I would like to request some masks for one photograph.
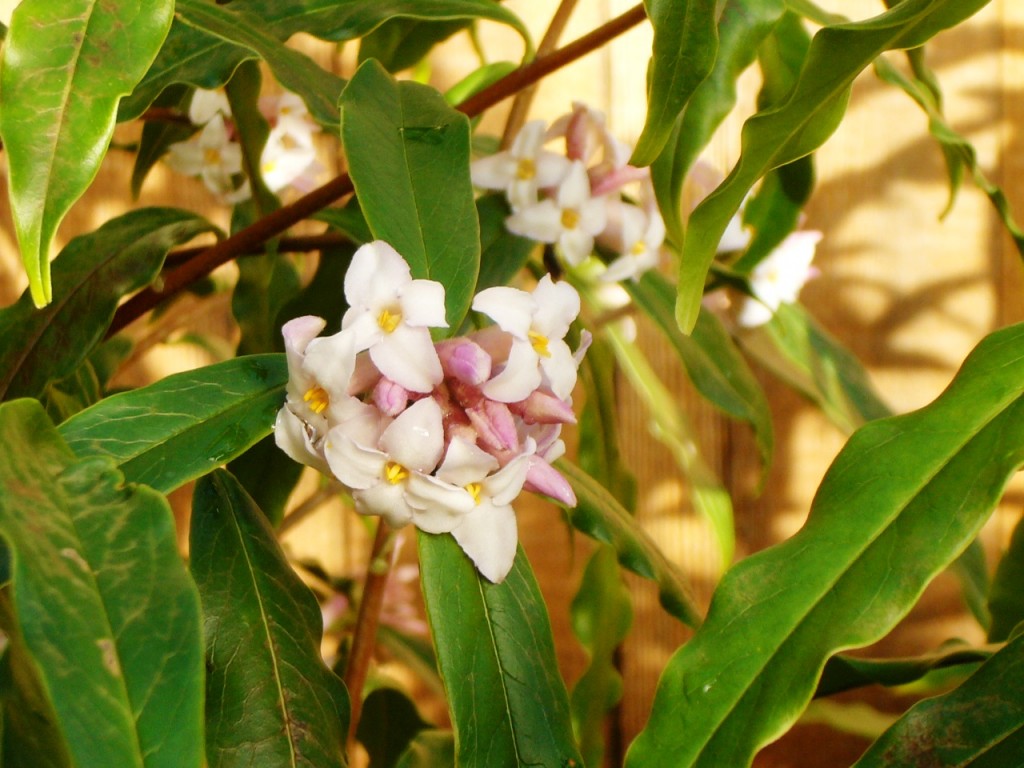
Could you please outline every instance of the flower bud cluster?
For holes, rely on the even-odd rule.
[[[570,400],[580,360],[590,340],[587,333],[574,353],[563,339],[580,309],[580,298],[572,286],[543,277],[532,293],[509,287],[493,287],[477,293],[472,306],[495,323],[467,336],[433,342],[429,329],[447,327],[442,284],[412,278],[408,263],[388,244],[377,240],[356,250],[343,287],[349,308],[336,335],[320,337],[326,321],[312,315],[291,320],[283,329],[289,373],[286,402],[274,425],[277,444],[293,459],[333,475],[350,489],[357,512],[381,516],[395,528],[410,523],[429,533],[451,533],[487,579],[501,582],[513,564],[518,538],[512,502],[523,488],[549,496],[571,507],[576,501],[570,485],[551,464],[565,449],[559,434],[563,424],[575,422]]]
[[[513,213],[505,222],[511,232],[554,246],[555,251],[569,266],[578,266],[591,256],[596,244],[614,255],[600,279],[613,282],[636,277],[659,263],[666,228],[657,207],[648,169],[629,166],[630,149],[607,130],[604,115],[577,102],[571,113],[556,120],[548,129],[540,119],[526,123],[508,150],[474,161],[471,170],[473,182],[478,188],[504,190]],[[545,149],[546,143],[564,138],[564,154]],[[622,194],[625,187],[638,186],[640,191],[629,200]]]

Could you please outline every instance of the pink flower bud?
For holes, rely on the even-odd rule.
[[[527,424],[576,424],[576,418],[571,405],[549,393],[538,389],[531,393],[525,400],[515,403],[509,404],[509,409],[514,413],[522,417]]]
[[[530,463],[524,488],[532,492],[544,494],[569,507],[575,507],[578,502],[571,486],[568,482],[555,468],[539,457],[531,455]]]
[[[396,417],[406,409],[410,396],[409,391],[385,377],[381,377],[375,386],[373,392],[373,401],[380,411],[389,416]]]
[[[465,338],[459,338],[441,342],[435,345],[442,368],[446,377],[452,377],[464,383],[478,387],[489,379],[491,372],[491,357],[481,346]]]
[[[466,409],[466,413],[476,430],[483,447],[490,452],[519,451],[519,438],[514,418],[506,405],[495,401],[483,399],[479,405]]]

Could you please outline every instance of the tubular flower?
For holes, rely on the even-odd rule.
[[[565,157],[543,149],[545,130],[543,121],[535,120],[524,125],[509,150],[474,161],[471,167],[472,182],[482,189],[505,189],[508,201],[514,209],[535,204],[538,198],[538,190],[556,185],[562,180],[569,166],[569,161]]]
[[[185,175],[200,177],[206,187],[229,203],[239,202],[250,196],[248,181],[243,182],[239,187],[234,178],[242,172],[242,155],[240,145],[230,139],[224,117],[218,112],[208,121],[198,135],[186,141],[169,145],[166,161],[171,168]]]
[[[750,276],[750,286],[753,297],[744,300],[738,311],[737,322],[742,327],[755,327],[767,323],[781,304],[795,302],[802,287],[816,273],[811,265],[818,244],[822,238],[822,233],[815,231],[798,231],[792,233],[753,269]]]
[[[620,254],[601,275],[600,279],[606,282],[616,282],[627,279],[636,279],[644,272],[656,266],[660,259],[660,252],[666,233],[663,219],[655,208],[644,209],[638,206],[620,201],[609,205],[609,226],[600,238],[601,242],[608,245]]]

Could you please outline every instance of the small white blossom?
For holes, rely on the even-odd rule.
[[[611,282],[637,278],[646,271],[658,265],[666,232],[663,219],[654,206],[647,209],[621,201],[608,205],[609,225],[598,239],[620,254],[600,276],[601,280]]]
[[[569,161],[564,156],[543,149],[545,130],[543,121],[537,120],[525,124],[508,150],[474,161],[471,167],[471,175],[474,186],[485,189],[504,189],[513,209],[535,204],[538,198],[538,190],[556,185],[561,181],[569,167]]]
[[[801,289],[814,273],[811,263],[815,254],[816,247],[822,238],[822,233],[815,231],[798,231],[792,233],[751,271],[749,283],[754,297],[745,299],[738,311],[737,322],[741,327],[755,327],[767,323],[781,304],[795,302]]]
[[[186,141],[169,145],[166,161],[171,168],[185,175],[200,177],[207,188],[231,204],[248,198],[250,194],[248,180],[237,186],[235,177],[242,172],[242,154],[240,145],[230,140],[223,117],[216,113],[197,135]]]

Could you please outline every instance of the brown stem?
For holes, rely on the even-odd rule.
[[[517,94],[514,100],[507,119],[501,145],[503,149],[507,149],[524,124],[537,88],[535,84],[524,89]],[[562,0],[538,46],[536,55],[538,59],[548,55],[555,49],[560,38],[578,1],[579,0]]]
[[[297,253],[321,250],[332,247],[349,244],[353,241],[346,235],[340,232],[327,231],[320,234],[282,238],[277,242],[277,252],[282,253]],[[208,250],[212,246],[204,245],[175,250],[168,254],[165,262],[170,266],[186,262]],[[239,256],[263,254],[264,249],[261,245]]]
[[[116,333],[161,302],[240,255],[247,253],[301,221],[353,191],[353,184],[348,174],[343,174],[290,204],[274,211],[228,238],[204,250],[193,259],[162,275],[157,287],[150,287],[141,291],[118,308],[108,332],[108,337]],[[537,58],[464,101],[457,109],[472,117],[614,39],[646,18],[644,7],[640,4],[575,41],[541,58]]]
[[[349,742],[353,740],[361,716],[362,694],[374,648],[385,589],[392,566],[394,535],[384,520],[380,518],[371,551],[351,648],[344,675],[344,681],[349,693],[351,703],[349,733]]]
[[[143,112],[139,119],[148,122],[163,122],[176,123],[184,125],[192,125],[191,121],[188,115],[183,113],[177,109],[166,107],[150,107]]]

